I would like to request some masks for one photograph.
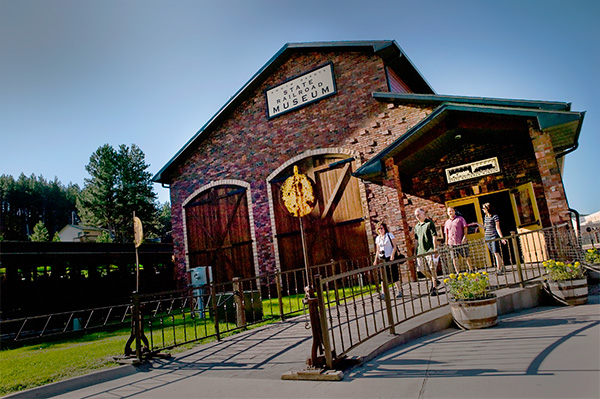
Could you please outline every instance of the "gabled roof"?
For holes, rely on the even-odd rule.
[[[493,98],[430,94],[404,93],[375,92],[372,97],[381,101],[400,103],[429,104],[453,103],[482,105],[541,109],[545,110],[570,111],[571,103],[533,100]]]
[[[362,179],[379,182],[383,177],[385,160],[402,152],[406,154],[409,148],[451,113],[465,113],[494,116],[533,118],[537,119],[540,128],[551,135],[553,143],[557,156],[563,155],[577,148],[579,135],[585,112],[571,112],[569,103],[470,97],[434,95],[402,94],[389,93],[374,93],[373,96],[381,101],[440,104],[433,112],[360,167],[353,175]],[[449,148],[443,144],[451,143],[453,139],[446,137],[439,137],[436,148]],[[414,172],[415,165],[406,165],[406,172]],[[444,135],[454,135],[451,130]],[[414,154],[416,158],[424,158]]]
[[[107,229],[95,227],[69,224],[65,226],[60,230],[59,234],[68,228],[72,228],[76,230],[87,231],[108,231]]]
[[[370,52],[380,56],[386,65],[397,73],[412,90],[417,93],[434,94],[434,91],[396,42],[392,40],[384,40],[382,41],[350,41],[328,42],[290,43],[285,45],[212,117],[175,155],[152,179],[154,182],[169,183],[169,174],[176,165],[190,154],[195,149],[197,144],[213,130],[253,91],[258,87],[280,66],[289,58],[292,53],[315,51],[323,52],[330,51],[361,51]]]

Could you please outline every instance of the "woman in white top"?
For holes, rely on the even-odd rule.
[[[394,241],[395,237],[392,233],[388,231],[387,225],[383,222],[378,222],[376,226],[376,230],[378,234],[375,240],[375,246],[376,254],[373,265],[375,265],[381,262],[390,262],[395,260],[397,249]],[[401,286],[399,279],[399,265],[396,264],[385,267],[392,271],[387,275],[395,282],[397,289],[397,297],[402,297]],[[383,298],[383,291],[380,296]]]
[[[376,230],[378,234],[375,240],[376,245],[376,249],[377,255],[373,264],[375,265],[380,261],[388,262],[394,260],[396,253],[396,248],[393,242],[395,236],[389,232],[385,223],[380,221],[376,226]]]

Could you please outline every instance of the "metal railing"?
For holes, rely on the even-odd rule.
[[[544,274],[543,261],[549,259],[568,261],[583,260],[582,243],[567,224],[520,234],[513,233],[509,236],[487,241],[483,239],[471,241],[462,249],[468,251],[469,263],[461,256],[454,263],[452,251],[445,246],[427,255],[416,256],[329,276],[317,276],[316,281],[320,326],[325,368],[332,369],[337,361],[342,360],[352,349],[378,334],[387,331],[393,334],[398,325],[417,316],[446,305],[450,299],[447,291],[443,289],[431,294],[432,280],[418,277],[416,265],[433,256],[439,260],[436,264],[437,277],[443,288],[443,280],[452,273],[468,271],[470,262],[472,270],[484,271],[488,273],[492,290],[526,283],[539,278]],[[502,250],[503,271],[499,273],[494,257],[489,255],[487,244],[499,240]]]
[[[247,328],[252,325],[305,314],[307,324],[305,282],[316,290],[323,343],[328,367],[332,367],[334,360],[341,359],[353,348],[383,331],[395,331],[396,326],[421,314],[446,305],[449,299],[443,288],[436,296],[430,296],[431,282],[417,271],[417,263],[426,259],[423,255],[373,266],[370,258],[336,261],[310,267],[308,279],[304,268],[240,279],[229,282],[154,294],[134,294],[130,304],[0,321],[3,342],[17,342],[102,329],[125,327],[130,323],[132,333],[124,352],[133,353],[128,347],[134,343],[136,356],[141,359],[143,353],[155,354],[162,350],[207,339],[221,339],[224,335]],[[517,285],[540,278],[544,273],[542,262],[547,259],[564,260],[583,260],[584,254],[582,248],[583,236],[577,237],[566,224],[536,231],[490,240],[501,242],[505,274],[495,274],[494,258],[490,257],[486,240],[470,241],[466,247],[472,269],[488,271],[492,289]],[[463,258],[454,258],[448,247],[441,247],[433,255],[439,256],[436,264],[437,278],[443,287],[443,281],[449,274],[469,270],[469,263]]]
[[[139,295],[134,293],[134,315],[139,307],[139,325],[134,325],[134,333],[138,357],[145,353],[155,354],[163,350],[208,339],[220,339],[226,335],[260,323],[306,314],[305,296],[306,276],[305,267],[293,270],[266,274],[250,278],[236,278],[232,281],[223,283],[213,283],[200,287],[195,287],[157,294]],[[370,260],[366,258],[346,261],[332,261],[326,264],[309,267],[309,281],[313,281],[314,276],[329,276],[361,268],[369,264]]]
[[[155,352],[207,338],[220,339],[223,335],[256,324],[300,315],[305,312],[304,293],[306,283],[305,268],[300,268],[289,271],[274,273],[217,284],[212,284],[199,288],[190,288],[152,294],[133,294],[131,303],[11,319],[0,320],[0,338],[3,347],[21,345],[28,342],[51,339],[92,332],[122,328],[131,328],[133,338],[146,346],[145,350]],[[365,267],[369,259],[340,261],[310,267],[310,278],[315,275],[329,276],[333,273]],[[134,341],[126,343],[126,350]],[[144,343],[143,336],[148,340],[148,345]]]
[[[132,303],[111,306],[42,315],[0,321],[1,341],[9,345],[34,340],[54,338],[58,336],[64,336],[80,334],[94,331],[128,327],[131,321]]]
[[[593,229],[589,227],[582,231],[579,236],[581,243],[583,249],[600,248],[600,226]]]

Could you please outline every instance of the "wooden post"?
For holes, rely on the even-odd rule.
[[[308,309],[312,335],[313,339],[311,349],[311,355],[306,362],[310,367],[321,367],[323,364],[323,357],[319,358],[319,353],[323,353],[323,347],[321,325],[319,314],[319,309],[318,300],[314,295],[314,290],[310,287],[306,287],[306,295],[304,300]]]
[[[333,356],[330,339],[328,331],[328,327],[326,311],[325,307],[323,291],[321,282],[321,278],[318,274],[316,277],[316,289],[318,304],[318,314],[320,321],[320,329],[321,341],[324,348],[325,361],[327,369],[333,369]]]
[[[278,300],[280,315],[282,322],[285,318],[284,314],[283,301],[282,294],[281,277],[281,273],[277,272],[275,276],[276,281],[276,285]]]
[[[299,217],[301,240],[303,251],[305,270],[306,275],[305,284],[306,287],[310,287],[312,286],[309,275],[308,257],[306,245],[305,240],[305,236],[303,226],[303,218]]]
[[[241,327],[246,325],[246,321],[244,303],[244,297],[243,286],[241,282],[239,277],[235,277],[232,279],[233,285],[233,289],[234,299],[236,306],[236,323],[237,327]]]

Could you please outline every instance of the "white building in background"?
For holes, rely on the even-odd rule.
[[[61,242],[95,242],[100,235],[104,232],[108,232],[108,230],[100,228],[78,225],[72,225],[70,224],[61,229],[58,234]]]
[[[582,217],[581,226],[585,226],[600,225],[600,211],[599,211],[592,214]]]

